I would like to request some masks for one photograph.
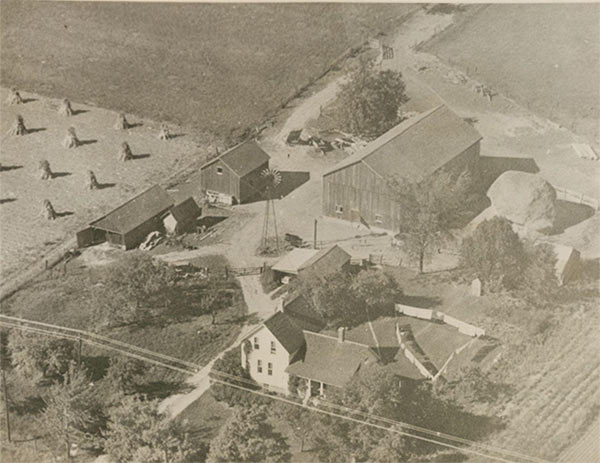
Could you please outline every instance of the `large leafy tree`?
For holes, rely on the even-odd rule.
[[[169,420],[167,416],[158,412],[158,402],[145,400],[138,397],[131,396],[125,398],[120,405],[112,409],[109,414],[108,428],[105,434],[104,448],[107,453],[115,462],[180,463],[192,461],[194,457],[192,446],[188,440],[188,434],[184,425],[176,420]]]
[[[11,356],[12,362],[18,372],[29,378],[41,377],[60,378],[64,374],[68,372],[70,364],[75,360],[75,348],[72,341],[45,336],[41,336],[14,329],[10,333],[8,340],[8,346]]]
[[[342,87],[338,99],[340,121],[344,129],[357,135],[367,138],[375,138],[399,123],[399,107],[408,100],[405,91],[405,85],[399,72],[390,70],[378,71],[366,61],[361,61],[357,70],[351,74],[347,82]]]
[[[523,245],[518,236],[513,230],[510,222],[503,218],[495,217],[480,223],[471,236],[465,239],[461,247],[461,265],[468,277],[479,278],[484,284],[488,291],[493,292],[502,289],[509,289],[515,287],[527,263]]]
[[[39,423],[45,431],[53,437],[55,443],[65,451],[67,460],[71,460],[70,451],[72,444],[80,444],[94,442],[95,435],[99,433],[104,424],[101,406],[95,398],[94,390],[85,371],[81,369],[71,369],[67,379],[61,384],[55,384],[51,386],[43,398],[45,404],[45,408],[39,419]]]
[[[403,294],[402,291],[393,277],[383,271],[375,269],[369,269],[361,271],[352,278],[352,282],[350,287],[356,298],[360,300],[369,310],[372,316],[375,315],[393,312],[394,302]]]
[[[122,356],[114,356],[110,358],[110,362],[104,378],[106,383],[110,384],[111,387],[116,389],[119,394],[127,394],[133,392],[137,379],[141,377],[146,370],[144,365],[140,360],[132,359]]]
[[[411,455],[409,442],[400,434],[393,431],[398,431],[402,430],[398,426],[394,426],[391,431],[386,432],[382,438],[373,449],[369,452],[369,461],[380,463],[395,463],[401,461],[407,461]]]
[[[210,451],[207,459],[208,463],[225,462],[255,462],[259,461],[271,463],[288,461],[290,459],[289,448],[285,440],[267,421],[267,414],[264,406],[251,405],[253,406],[237,408],[221,429],[210,445]]]
[[[162,309],[167,306],[170,300],[170,294],[175,284],[175,271],[165,263],[158,261],[147,255],[139,253],[134,253],[106,268],[100,278],[100,284],[96,288],[95,294],[96,300],[100,303],[105,319],[108,323],[138,321],[149,314],[152,309]]]
[[[472,185],[471,176],[467,170],[458,175],[445,171],[441,171],[420,180],[396,179],[390,179],[389,183],[396,196],[399,207],[400,221],[401,225],[399,233],[404,250],[418,263],[419,272],[423,273],[425,261],[438,246],[448,237],[448,233],[455,223],[466,211]]]

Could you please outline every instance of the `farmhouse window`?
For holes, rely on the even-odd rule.
[[[258,373],[262,373],[263,371],[262,365],[262,361],[260,360],[261,359],[257,360],[257,371]]]
[[[272,376],[273,372],[273,366],[271,362],[269,362],[268,365],[268,370],[267,372],[269,376]]]
[[[375,222],[379,224],[381,224],[383,222],[383,218],[381,214],[375,214]]]
[[[335,208],[335,212],[338,214],[342,214],[343,212],[343,206],[341,205],[336,205]]]
[[[221,167],[217,167],[217,175],[222,175],[223,173],[223,168]]]
[[[259,342],[257,337],[254,337],[254,348],[255,350],[259,350]]]
[[[274,341],[271,341],[270,346],[270,350],[271,354],[275,354],[276,352],[276,346]]]

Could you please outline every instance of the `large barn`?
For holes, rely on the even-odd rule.
[[[363,149],[340,162],[323,175],[323,215],[355,222],[365,223],[370,226],[394,231],[399,229],[399,205],[394,199],[394,194],[389,188],[387,180],[393,178],[400,179],[421,180],[442,169],[446,169],[459,173],[467,169],[474,171],[478,168],[481,136],[474,128],[445,106],[441,105],[431,110],[418,115],[401,123],[370,143]]]
[[[264,182],[261,172],[269,167],[269,156],[253,139],[237,145],[216,158],[210,160],[201,167],[201,181],[202,189],[210,200],[232,204],[246,203],[260,197],[263,191]]]

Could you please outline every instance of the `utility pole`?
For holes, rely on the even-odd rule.
[[[2,363],[2,375],[3,391],[5,410],[6,415],[7,435],[7,439],[10,444],[11,441],[11,435],[10,422],[9,409],[7,389],[7,385],[6,381],[5,370],[3,362]]]
[[[317,249],[317,228],[318,220],[319,219],[315,218],[314,223],[314,231],[313,248],[316,249]]]

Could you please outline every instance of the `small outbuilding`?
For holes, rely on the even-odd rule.
[[[237,145],[217,157],[210,160],[201,167],[201,187],[203,191],[210,200],[234,204],[246,203],[259,198],[264,190],[264,179],[261,175],[263,171],[269,167],[269,156],[258,144],[255,140],[250,140]]]
[[[580,252],[572,247],[556,243],[553,243],[552,246],[557,259],[555,265],[556,276],[561,286],[576,278],[580,270]]]
[[[306,275],[312,272],[322,276],[345,269],[350,265],[351,255],[337,245],[332,246],[321,250],[311,249],[295,248],[289,253],[277,262],[272,268],[276,279],[280,281],[286,277],[292,277],[300,275]]]
[[[164,189],[157,185],[141,193],[102,217],[90,223],[89,227],[77,233],[78,248],[88,246],[106,241],[127,250],[137,247],[146,237],[150,232],[162,229],[163,225],[161,218],[173,207],[173,200]]]
[[[163,218],[163,225],[166,233],[170,235],[194,231],[196,227],[196,220],[201,214],[201,209],[191,196],[182,202],[173,206]]]

